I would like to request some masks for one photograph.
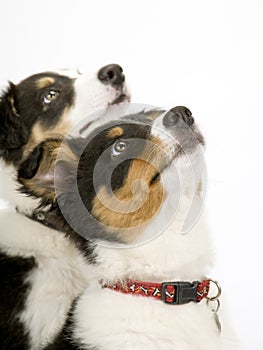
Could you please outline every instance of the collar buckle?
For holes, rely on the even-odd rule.
[[[179,305],[188,303],[192,301],[197,302],[198,302],[197,295],[199,282],[197,281],[192,282],[194,283],[186,282],[163,282],[161,285],[161,300],[168,304],[175,305],[173,304]],[[174,292],[172,294],[171,291],[173,287]]]

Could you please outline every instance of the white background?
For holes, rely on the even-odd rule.
[[[83,71],[91,71],[103,65],[114,62],[123,65],[133,96],[133,101],[160,106],[186,105],[190,108],[206,136],[207,142],[207,162],[209,178],[208,196],[206,204],[215,241],[216,267],[212,275],[220,281],[227,297],[235,326],[245,349],[250,350],[263,350],[262,330],[262,314],[263,310],[262,283],[262,218],[262,150],[263,40],[263,2],[254,0],[243,1],[227,0],[215,1],[211,0],[135,1],[85,1],[78,0],[72,1],[0,0],[1,22],[0,86],[5,87],[7,80],[17,81],[32,73],[53,68],[78,67]]]

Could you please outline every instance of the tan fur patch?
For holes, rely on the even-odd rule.
[[[18,113],[16,108],[15,105],[14,99],[13,96],[10,96],[8,99],[11,106],[13,112],[16,116],[20,117],[19,113]]]
[[[36,81],[36,87],[39,89],[45,88],[51,86],[55,83],[55,79],[51,77],[43,77],[37,80]]]
[[[108,131],[107,136],[114,139],[115,138],[119,137],[123,135],[124,131],[121,127],[116,127]]]
[[[111,196],[105,187],[101,187],[93,202],[93,207],[92,214],[103,224],[108,226],[108,230],[111,234],[116,236],[127,242],[133,241],[138,235],[140,231],[140,226],[144,225],[155,216],[162,204],[165,194],[161,181],[157,181],[152,184],[151,181],[158,171],[153,164],[157,164],[156,156],[160,160],[158,152],[153,152],[149,149],[144,151],[143,159],[136,159],[132,161],[128,175],[123,186],[114,193],[115,198]],[[124,229],[132,229],[137,228],[137,230],[130,231]]]
[[[69,113],[68,109],[66,109],[60,118],[60,120],[57,125],[56,125],[51,128],[44,128],[40,123],[36,123],[33,128],[31,134],[30,138],[27,144],[24,148],[23,156],[24,160],[25,158],[38,144],[46,139],[51,138],[60,138],[66,135],[70,129],[70,122],[68,121],[67,114]]]

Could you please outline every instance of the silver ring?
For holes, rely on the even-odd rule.
[[[37,215],[37,219],[41,221],[43,221],[45,219],[45,215],[42,213],[38,213]]]
[[[210,297],[208,296],[206,297],[208,301],[211,301],[218,300],[218,299],[221,295],[222,294],[222,290],[220,285],[216,280],[208,279],[209,282],[212,283],[216,286],[217,290],[217,294],[214,296]]]

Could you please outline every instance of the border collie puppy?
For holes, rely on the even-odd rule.
[[[44,349],[135,350],[194,350],[221,350],[239,349],[222,316],[218,317],[220,289],[218,283],[205,278],[212,263],[212,248],[204,216],[201,212],[205,185],[205,169],[202,154],[204,140],[188,108],[179,106],[169,111],[151,111],[117,117],[96,128],[96,123],[87,127],[82,137],[72,139],[67,138],[63,144],[57,139],[46,140],[38,145],[20,167],[18,177],[24,193],[39,198],[44,209],[41,219],[45,225],[61,231],[61,240],[54,241],[54,245],[67,247],[69,256],[54,254],[53,259],[43,258],[41,243],[28,261],[31,266],[25,280],[31,287],[19,296],[21,308],[19,319],[27,333],[37,329],[38,315],[36,304],[52,313],[49,303],[49,295],[52,291],[52,283],[64,261],[74,255],[76,271],[81,271],[82,276],[88,276],[89,285],[73,303],[67,320],[59,332]],[[215,291],[211,291],[212,285],[216,286]],[[10,248],[9,254],[16,252]]]
[[[0,180],[1,186],[0,197],[15,205],[25,208],[28,204],[25,196],[17,193],[14,179],[17,168],[21,162],[37,144],[47,138],[57,134],[65,135],[73,126],[96,110],[103,108],[109,105],[129,100],[129,96],[125,83],[125,79],[121,66],[112,64],[104,67],[94,74],[88,75],[81,75],[80,73],[66,70],[59,72],[45,72],[31,76],[16,85],[10,83],[8,89],[0,96],[0,165],[1,169]]]

